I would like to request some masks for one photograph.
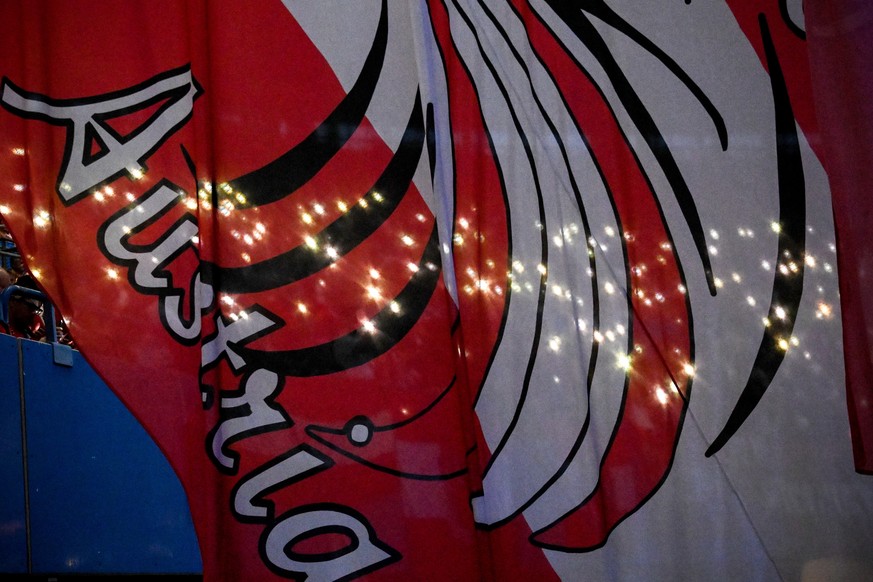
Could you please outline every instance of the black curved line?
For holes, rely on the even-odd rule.
[[[795,258],[798,271],[785,274],[776,269],[768,317],[770,325],[766,328],[746,385],[724,427],[704,455],[709,457],[719,451],[738,430],[755,408],[772,382],[785,356],[785,351],[777,346],[780,339],[788,340],[792,335],[803,291],[806,225],[805,184],[798,134],[786,84],[765,17],[760,13],[759,21],[775,107],[775,124],[777,140],[777,169],[779,189],[780,231],[778,239],[777,263],[789,257]],[[784,319],[776,315],[776,307],[781,307],[785,313]]]
[[[380,465],[354,454],[326,440],[311,432],[308,426],[305,432],[312,438],[340,454],[374,470],[392,475],[396,477],[422,481],[443,481],[453,479],[465,475],[469,469],[465,467],[451,473],[434,475],[405,472]]]
[[[583,442],[589,428],[591,418],[590,409],[584,423],[567,459],[558,470],[532,498],[509,517],[489,526],[477,524],[478,529],[490,530],[500,526],[519,514],[541,497],[563,474],[575,457]],[[663,476],[648,495],[635,507],[619,520],[610,530],[611,531],[646,503],[661,487],[669,474],[675,458],[675,454],[687,410],[688,399],[691,390],[692,380],[688,379],[686,389],[683,394],[680,383],[671,377],[685,403],[679,421],[670,462],[666,468]],[[607,192],[615,218],[621,232],[624,232],[621,219],[614,201],[614,196],[598,161],[591,151],[590,146],[575,118],[571,116],[574,124],[583,141],[591,154],[591,158],[597,170]],[[672,234],[667,224],[660,201],[654,196],[654,201],[667,237],[670,242],[677,268],[679,277],[682,284],[686,284],[686,279],[681,262],[675,249]],[[623,387],[622,403],[617,415],[617,419],[601,462],[602,467],[616,437],[624,412],[629,379],[626,375]],[[690,298],[685,294],[685,306],[688,317],[689,335],[689,356],[694,362],[694,342],[693,319],[690,302]],[[618,129],[650,190],[654,193],[654,189],[637,156],[627,139],[619,124]],[[632,312],[636,320],[642,325],[644,334],[651,335],[641,316],[634,308],[630,293],[626,292],[629,316]],[[535,540],[536,534],[547,529],[556,523],[559,519],[534,533],[529,538],[532,544],[556,550],[568,551],[566,547],[543,544]],[[579,63],[573,59],[582,74],[585,75],[600,95],[606,107],[612,111],[608,101],[596,83]],[[630,269],[626,245],[622,236],[621,242],[625,268],[625,276],[627,280],[631,280]],[[561,518],[565,517],[575,511],[590,499],[596,492],[600,486],[600,478],[590,494],[579,504]],[[548,75],[554,80],[551,72],[542,60],[540,55],[532,48],[532,53],[543,65]],[[629,321],[628,348],[633,345],[633,321]],[[595,371],[592,365],[589,370],[587,382],[589,394]],[[548,30],[548,26],[537,12],[532,10],[531,12]],[[659,352],[659,356],[669,374],[669,368],[663,355]],[[521,16],[514,7],[510,7],[520,19]],[[573,58],[565,46],[564,48],[568,55]],[[563,46],[559,39],[554,40]],[[607,262],[606,266],[612,270]],[[593,282],[596,290],[596,281]],[[566,107],[566,102],[561,94]],[[612,112],[614,118],[616,113]],[[583,221],[585,216],[583,212]]]
[[[577,4],[583,10],[595,16],[616,30],[624,34],[657,59],[681,82],[682,82],[704,109],[714,124],[723,152],[728,148],[728,133],[722,116],[710,99],[682,68],[665,52],[647,37],[620,16],[602,0],[578,0]]]
[[[340,429],[316,425],[310,425],[305,428],[305,432],[312,438],[351,459],[373,469],[400,477],[418,480],[426,480],[431,481],[452,479],[467,473],[468,469],[464,468],[450,473],[432,475],[402,471],[383,466],[363,458],[342,447],[323,438],[319,433],[325,433],[340,436],[346,436],[345,427]],[[456,377],[453,377],[450,383],[430,404],[414,415],[402,421],[390,425],[372,426],[373,433],[386,432],[403,427],[421,418],[435,407],[449,392],[456,382]]]
[[[233,191],[244,193],[246,202],[241,204],[235,203],[236,208],[249,208],[274,202],[288,196],[310,180],[338,153],[361,123],[372,98],[384,64],[388,38],[388,21],[387,0],[382,0],[381,15],[372,46],[357,80],[349,92],[325,120],[301,142],[276,159],[259,169],[227,182]]]
[[[714,297],[717,293],[712,267],[700,218],[693,197],[659,128],[609,50],[607,44],[588,18],[584,15],[577,2],[575,8],[568,3],[555,0],[545,0],[554,12],[576,35],[579,40],[590,50],[604,70],[615,88],[617,96],[650,148],[672,188],[678,204],[687,224],[703,267],[710,294]]]
[[[352,250],[380,228],[402,201],[410,187],[422,153],[425,135],[420,96],[417,92],[408,124],[397,151],[376,183],[364,197],[368,205],[356,204],[315,236],[315,249],[302,245],[257,263],[240,267],[224,267],[211,263],[204,263],[203,280],[213,285],[217,292],[234,293],[252,293],[280,287],[297,281],[328,267],[339,258]],[[330,245],[336,252],[333,258],[319,249]]]
[[[482,0],[478,3],[491,21],[510,49],[516,61],[524,71],[531,89],[536,104],[560,150],[563,161],[567,169],[572,191],[582,220],[585,234],[586,248],[589,248],[591,231],[581,194],[575,179],[566,149],[558,131],[535,91],[530,72],[523,57],[519,54],[499,20]],[[556,471],[536,493],[509,515],[491,524],[476,524],[481,529],[490,530],[495,529],[510,521],[534,503],[561,477],[572,462],[585,439],[590,423],[590,393],[596,368],[597,357],[599,353],[599,344],[592,341],[586,384],[586,389],[589,406],[584,422],[566,457]],[[594,256],[587,252],[591,276],[593,313],[592,317],[594,329],[599,329],[600,321],[600,305],[597,287],[597,266]],[[591,151],[590,147],[575,118],[570,115],[577,132],[587,148],[611,201],[613,197],[599,164]],[[530,49],[554,83],[554,77],[535,49],[531,45]],[[623,264],[628,265],[625,243],[623,237],[621,242],[625,260]],[[617,222],[620,226],[621,221],[613,202],[613,210]],[[510,3],[509,7],[521,21],[521,16]],[[632,345],[632,330],[628,335],[629,346]],[[563,95],[560,95],[564,106],[569,110]],[[574,303],[573,308],[575,313],[576,307]]]
[[[377,330],[370,332],[361,327],[340,338],[315,346],[300,349],[279,351],[264,351],[243,347],[235,347],[236,352],[246,361],[247,367],[268,369],[282,376],[307,377],[336,373],[365,364],[384,354],[400,341],[420,319],[436,288],[441,275],[438,235],[435,226],[419,263],[419,269],[394,300],[401,305],[402,314],[394,313],[388,305],[370,320]]]
[[[784,23],[791,32],[800,39],[805,41],[807,39],[805,30],[801,28],[792,20],[788,11],[787,0],[779,0],[779,4],[780,14]]]
[[[541,231],[541,264],[548,265],[548,246],[545,227],[546,221],[542,190],[531,146],[514,109],[507,89],[503,83],[494,65],[485,52],[476,27],[472,22],[456,0],[451,0],[455,8],[475,39],[480,54],[507,106],[507,111],[511,117],[520,142],[525,152],[536,192],[540,224],[544,226]],[[530,382],[539,347],[543,323],[543,309],[546,293],[548,275],[546,270],[546,274],[541,274],[537,305],[537,313],[534,334],[520,394],[513,416],[498,444],[493,450],[490,458],[482,474],[486,476],[490,468],[510,439],[520,419],[529,390]]]
[[[433,103],[429,102],[426,107],[426,120],[425,125],[427,150],[431,181],[432,185],[435,179],[436,157],[436,134],[434,108]]]
[[[478,106],[479,117],[497,175],[505,210],[504,219],[507,230],[507,264],[510,264],[513,250],[512,237],[512,229],[506,183],[502,167],[495,148],[493,139],[483,112],[481,106]],[[512,293],[511,286],[507,285],[505,291],[505,298],[498,331],[496,339],[484,371],[483,378],[487,378],[497,353],[497,347],[502,341],[507,319]],[[472,73],[467,65],[463,60],[453,37],[449,34],[449,41],[457,59],[457,63],[463,70],[470,84],[470,89],[476,96],[476,101],[480,105],[482,101]],[[451,115],[448,119],[450,127],[448,138],[451,142],[452,166],[455,170],[452,174],[453,209],[457,215],[457,173],[456,152],[454,138],[455,134]],[[443,47],[440,43],[433,16],[429,19],[434,40],[444,71],[449,71]],[[476,394],[473,401],[473,409],[478,403],[484,382],[476,387]],[[450,19],[445,2],[441,2],[446,13],[446,20]],[[428,1],[428,10],[432,13],[434,4]],[[452,234],[455,234],[454,220]]]

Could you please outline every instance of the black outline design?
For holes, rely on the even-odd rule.
[[[437,230],[435,225],[420,261],[418,270],[394,300],[403,306],[403,313],[397,314],[387,305],[370,320],[377,330],[370,332],[362,326],[346,335],[318,345],[294,350],[263,351],[242,347],[236,352],[247,362],[247,366],[269,369],[283,376],[306,377],[335,373],[365,364],[382,355],[403,339],[419,320],[437,287],[441,274],[439,244]]]
[[[313,237],[318,248],[329,245],[337,251],[335,257],[331,257],[304,244],[260,262],[242,267],[224,267],[211,263],[204,263],[205,280],[213,285],[217,291],[228,293],[252,293],[272,289],[298,281],[327,267],[360,244],[381,227],[405,197],[410,187],[423,150],[425,133],[420,96],[417,92],[407,126],[398,149],[382,174],[363,199],[368,202],[367,207],[356,204],[317,235]]]
[[[213,455],[212,447],[215,436],[227,420],[248,416],[252,413],[251,406],[245,404],[230,408],[223,408],[219,402],[219,419],[207,434],[204,442],[207,455],[219,472],[231,476],[237,475],[239,468],[240,454],[232,450],[229,446],[244,439],[262,434],[291,428],[296,424],[282,406],[275,401],[284,389],[285,380],[281,375],[277,375],[277,385],[271,394],[263,399],[263,403],[270,409],[278,413],[283,417],[283,421],[259,425],[253,428],[230,436],[223,441],[220,447],[221,451],[231,460],[231,467],[226,467]],[[241,379],[238,390],[221,392],[220,399],[245,397],[246,393],[246,384],[252,375],[261,370],[252,370]]]
[[[779,5],[780,15],[784,23],[791,32],[800,39],[805,41],[807,37],[804,29],[799,26],[791,17],[788,8],[788,0],[779,0]]]
[[[604,39],[584,13],[588,12],[592,15],[622,22],[617,15],[613,16],[609,8],[589,5],[592,0],[575,0],[571,2],[555,0],[545,0],[555,14],[568,26],[595,57],[610,79],[622,104],[654,155],[673,191],[678,204],[687,224],[703,267],[711,296],[717,294],[711,262],[701,221],[691,192],[659,128],[610,51]],[[641,47],[648,50],[672,72],[676,74],[677,65],[659,50],[652,51],[651,43],[644,42]],[[625,23],[620,31],[639,43],[642,35]],[[719,116],[713,119],[721,139],[723,148],[727,146],[725,133],[720,130]],[[686,84],[689,90],[697,99],[703,92]],[[707,101],[700,102],[711,117],[715,108],[706,106]],[[677,76],[682,83],[691,82],[686,74]]]
[[[369,544],[388,554],[387,558],[366,568],[359,570],[348,576],[337,578],[334,582],[343,582],[357,578],[398,561],[403,557],[400,552],[380,540],[375,531],[365,516],[351,507],[329,502],[325,502],[299,506],[279,516],[275,525],[297,515],[317,511],[330,511],[347,515],[361,524],[367,531]],[[266,541],[272,531],[273,527],[264,529],[259,540],[259,554],[264,564],[274,573],[283,577],[289,577],[296,580],[305,580],[307,576],[301,573],[284,570],[276,566],[266,557]],[[340,557],[354,550],[341,549],[336,552],[328,554],[320,554],[320,562]],[[334,531],[328,527],[306,531],[307,537],[312,537],[321,533],[345,533]],[[282,550],[287,551],[289,545],[297,544],[307,538],[302,535],[294,538]],[[304,562],[309,560],[300,560],[296,561]]]
[[[190,86],[179,88],[173,88],[163,92],[147,100],[132,106],[93,116],[95,121],[123,144],[137,136],[190,91]],[[134,94],[166,79],[191,71],[191,63],[160,73],[140,83],[121,90],[83,98],[57,99],[44,95],[24,90],[6,77],[3,78],[0,94],[8,87],[14,92],[28,99],[42,102],[53,107],[72,107],[97,103],[121,98]],[[22,118],[39,120],[53,125],[62,127],[66,129],[65,147],[60,169],[56,183],[56,192],[61,193],[62,178],[72,157],[73,135],[74,124],[72,119],[59,119],[37,112],[22,111],[9,105],[0,99],[0,106]],[[165,100],[167,101],[149,119],[141,124],[129,134],[122,136],[101,120],[114,118],[139,111]],[[153,154],[173,135],[193,117],[193,106],[190,112],[176,124],[166,130],[160,138],[136,161],[145,172],[147,168],[146,160]],[[123,168],[87,189],[69,198],[59,195],[60,199],[65,206],[69,206],[86,196],[92,191],[112,182],[127,174],[127,168]],[[194,89],[193,102],[203,94],[203,88],[191,74],[191,83]],[[94,161],[103,156],[96,156],[90,161]],[[88,151],[83,151],[83,157],[87,157]]]
[[[334,466],[334,461],[330,458],[308,444],[300,444],[287,452],[254,469],[240,478],[235,484],[231,491],[229,499],[230,503],[230,509],[236,520],[242,523],[261,523],[273,521],[275,515],[275,503],[265,498],[270,494],[308,478]],[[261,490],[253,497],[249,501],[252,506],[265,509],[267,513],[265,517],[257,517],[242,515],[236,511],[235,500],[240,490],[244,484],[293,457],[300,452],[306,453],[318,459],[322,464],[275,483]]]
[[[246,202],[234,204],[238,208],[256,207],[280,200],[298,189],[318,173],[341,149],[363,120],[382,70],[388,42],[388,19],[387,0],[382,0],[380,18],[373,43],[356,82],[340,103],[320,125],[298,144],[265,166],[228,182],[233,191],[245,193]]]
[[[340,429],[317,425],[310,425],[305,428],[306,434],[320,443],[341,454],[369,468],[398,477],[416,480],[429,481],[449,480],[466,474],[469,470],[466,466],[451,473],[432,475],[405,472],[374,463],[322,437],[317,433],[324,433],[346,437],[352,446],[360,448],[366,446],[372,439],[375,433],[392,431],[408,425],[416,421],[432,410],[449,392],[455,384],[457,378],[453,377],[452,381],[437,397],[434,401],[417,413],[402,421],[389,425],[375,426],[371,420],[365,416],[355,416]],[[361,425],[367,426],[370,430],[367,441],[360,443],[351,439],[351,429]]]

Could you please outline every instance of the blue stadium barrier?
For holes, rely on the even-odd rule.
[[[5,469],[0,473],[0,574],[198,574],[203,568],[186,499],[176,475],[147,433],[77,352],[69,349],[70,361],[58,365],[53,345],[0,335],[0,461]]]

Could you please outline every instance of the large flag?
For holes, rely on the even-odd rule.
[[[873,575],[873,494],[869,479],[854,472],[844,385],[836,248],[822,128],[813,105],[804,18],[798,1],[632,2],[526,0],[194,1],[102,2],[0,1],[0,208],[32,273],[64,314],[76,344],[165,452],[187,492],[208,580],[430,580],[799,579],[804,576]],[[849,401],[856,443],[865,435],[864,385],[856,383]],[[854,457],[869,472],[870,446]]]

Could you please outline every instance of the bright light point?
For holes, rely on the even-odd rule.
[[[401,240],[406,246],[410,246],[414,244],[414,240],[411,236],[407,235],[403,235],[402,237],[401,235]]]
[[[805,258],[805,264],[810,267],[814,268],[816,265],[816,261],[815,257],[811,255],[807,255]]]
[[[775,221],[770,223],[770,227],[772,231],[776,233],[780,233],[782,229],[781,225],[777,222],[776,223]]]
[[[742,278],[739,274],[735,272],[736,273],[732,273],[732,280],[736,283],[740,283],[742,282]]]
[[[660,404],[665,405],[669,402],[669,397],[666,391],[662,387],[658,386],[655,390],[655,394],[656,398]]]
[[[610,226],[605,226],[604,231],[607,235],[611,237],[615,236],[615,230]]]
[[[325,250],[326,253],[328,257],[332,259],[336,259],[339,257],[339,253],[336,248],[332,246],[328,246]]]
[[[250,246],[253,244],[254,240],[252,236],[246,233],[243,237],[244,242],[248,245]]]
[[[517,261],[513,261],[512,266],[513,270],[514,270],[518,273],[523,273],[525,269],[523,265],[520,261],[516,260]]]
[[[780,306],[777,306],[774,311],[776,316],[780,319],[785,319],[787,314],[784,308]]]
[[[577,322],[577,326],[578,330],[583,332],[587,330],[587,323],[582,319],[578,319]]]
[[[259,222],[255,226],[256,230],[262,234],[266,233],[266,228],[264,224]]]
[[[559,296],[563,295],[563,289],[558,285],[553,285],[552,287],[552,291],[555,295]]]
[[[826,318],[828,319],[832,317],[833,313],[832,307],[827,303],[823,301],[819,301],[817,305],[817,314],[821,318]]]
[[[629,371],[631,367],[632,359],[629,354],[620,354],[617,358],[617,367],[625,371]]]
[[[108,278],[111,280],[116,280],[119,278],[119,274],[117,270],[111,267],[106,269],[106,273]]]
[[[810,352],[806,351],[803,354],[803,355],[806,360],[810,360],[812,356]]]
[[[50,220],[50,216],[48,212],[41,210],[36,213],[33,220],[34,225],[39,228],[43,228],[47,226]]]
[[[555,246],[559,248],[563,247],[563,239],[559,236],[557,235],[553,237],[553,242]]]
[[[709,247],[709,251],[712,256],[717,256],[718,254],[718,249],[714,245],[710,245]]]
[[[799,341],[797,337],[793,336],[791,336],[789,340],[789,343],[793,346],[798,346],[800,342]]]
[[[195,198],[187,198],[185,204],[189,210],[196,210],[197,208],[197,202]]]
[[[606,282],[604,285],[604,289],[608,295],[609,293],[610,295],[615,293],[615,289],[614,285],[610,282]]]
[[[316,240],[312,237],[310,236],[306,236],[304,240],[306,245],[307,246],[312,249],[316,249],[318,248],[318,244]]]
[[[381,277],[380,273],[377,269],[373,268],[369,268],[369,276],[373,279],[378,279]]]
[[[747,296],[746,300],[747,304],[753,307],[757,304],[755,303],[757,303],[755,298],[751,296]]]
[[[607,330],[605,334],[607,340],[611,341],[609,342],[615,341],[616,337],[616,334],[611,330]]]
[[[224,305],[232,306],[235,302],[233,298],[227,295],[224,295],[221,299],[222,303],[226,304]]]
[[[251,261],[251,257],[247,252],[246,254],[245,252],[241,254],[241,256],[246,263],[250,263]]]
[[[97,192],[94,196],[97,201],[99,202],[103,202],[105,201],[105,197],[103,193],[101,192]]]
[[[390,310],[394,313],[396,314],[400,312],[400,305],[396,301],[392,301],[389,305]]]
[[[546,275],[547,273],[547,267],[543,264],[538,264],[537,267],[538,272],[542,275]]]
[[[687,363],[683,365],[683,371],[687,377],[693,377],[696,375],[696,371],[695,367],[691,364]]]
[[[21,156],[25,155],[25,151],[24,148],[16,147],[11,150],[12,154],[17,156]]]
[[[239,314],[242,319],[248,319],[249,317],[246,311],[241,311]]]
[[[832,272],[833,268],[832,267],[829,263],[825,263],[824,266],[824,270],[829,273]]]
[[[374,191],[373,194],[373,199],[377,201],[378,202],[382,202],[384,199],[384,197],[378,192]]]
[[[373,299],[378,300],[382,298],[381,291],[377,287],[373,286],[367,286],[367,292],[368,296]]]
[[[559,352],[561,347],[561,340],[559,336],[555,336],[549,339],[548,345],[551,351],[555,352]]]
[[[762,317],[762,322],[765,328],[769,328],[771,325],[770,319],[766,317],[764,317],[763,319]]]
[[[425,222],[426,220],[426,218],[424,214],[419,213],[417,214],[416,215],[416,219],[420,222]]]
[[[144,177],[144,173],[141,169],[137,168],[128,171],[130,176],[133,180],[139,180],[143,178]]]
[[[364,320],[362,323],[362,328],[368,333],[374,333],[376,330],[376,326],[369,320]]]
[[[10,212],[10,208],[8,206],[4,205],[0,205],[0,213],[4,214],[8,214]]]
[[[301,214],[301,220],[306,224],[311,224],[313,223],[313,219],[311,215],[305,212]]]
[[[407,267],[410,271],[414,273],[418,271],[419,270],[419,266],[415,263],[409,262],[408,264],[407,262]]]
[[[598,331],[594,331],[593,335],[594,339],[597,343],[602,343],[605,339],[603,335]]]
[[[362,198],[359,202],[359,205],[364,208],[366,208],[370,205],[369,204],[366,200]]]
[[[325,214],[325,209],[323,205],[316,203],[313,207],[314,211],[318,214],[321,215]]]
[[[302,303],[297,303],[297,307],[298,311],[302,314],[306,314],[308,313],[308,309],[306,305],[305,304],[301,302]]]
[[[719,233],[714,229],[712,229],[708,232],[710,232],[710,235],[713,240],[719,240],[720,237]]]
[[[553,376],[553,380],[556,384],[560,383],[560,378],[557,376]]]
[[[787,351],[789,347],[789,343],[786,339],[782,338],[780,338],[777,343],[778,348],[782,351]]]
[[[687,292],[687,288],[684,285],[680,284],[677,287],[677,288],[680,293],[684,294]]]
[[[129,202],[133,202],[135,200],[135,196],[133,193],[127,192],[125,195],[125,197]]]
[[[467,219],[465,218],[460,218],[458,222],[461,227],[465,229],[469,229],[469,223]]]
[[[616,332],[620,335],[624,335],[626,332],[626,328],[622,324],[618,324],[616,327]]]
[[[770,263],[768,261],[764,260],[761,263],[762,268],[769,271],[771,267]]]
[[[348,206],[345,202],[341,201],[337,201],[337,207],[341,212],[345,212],[348,210]]]
[[[723,288],[724,285],[723,280],[722,280],[719,278],[715,278],[714,281],[715,287],[721,289],[719,288]]]
[[[14,190],[18,192],[20,192],[24,191],[25,187],[23,184],[14,184],[13,187]]]

